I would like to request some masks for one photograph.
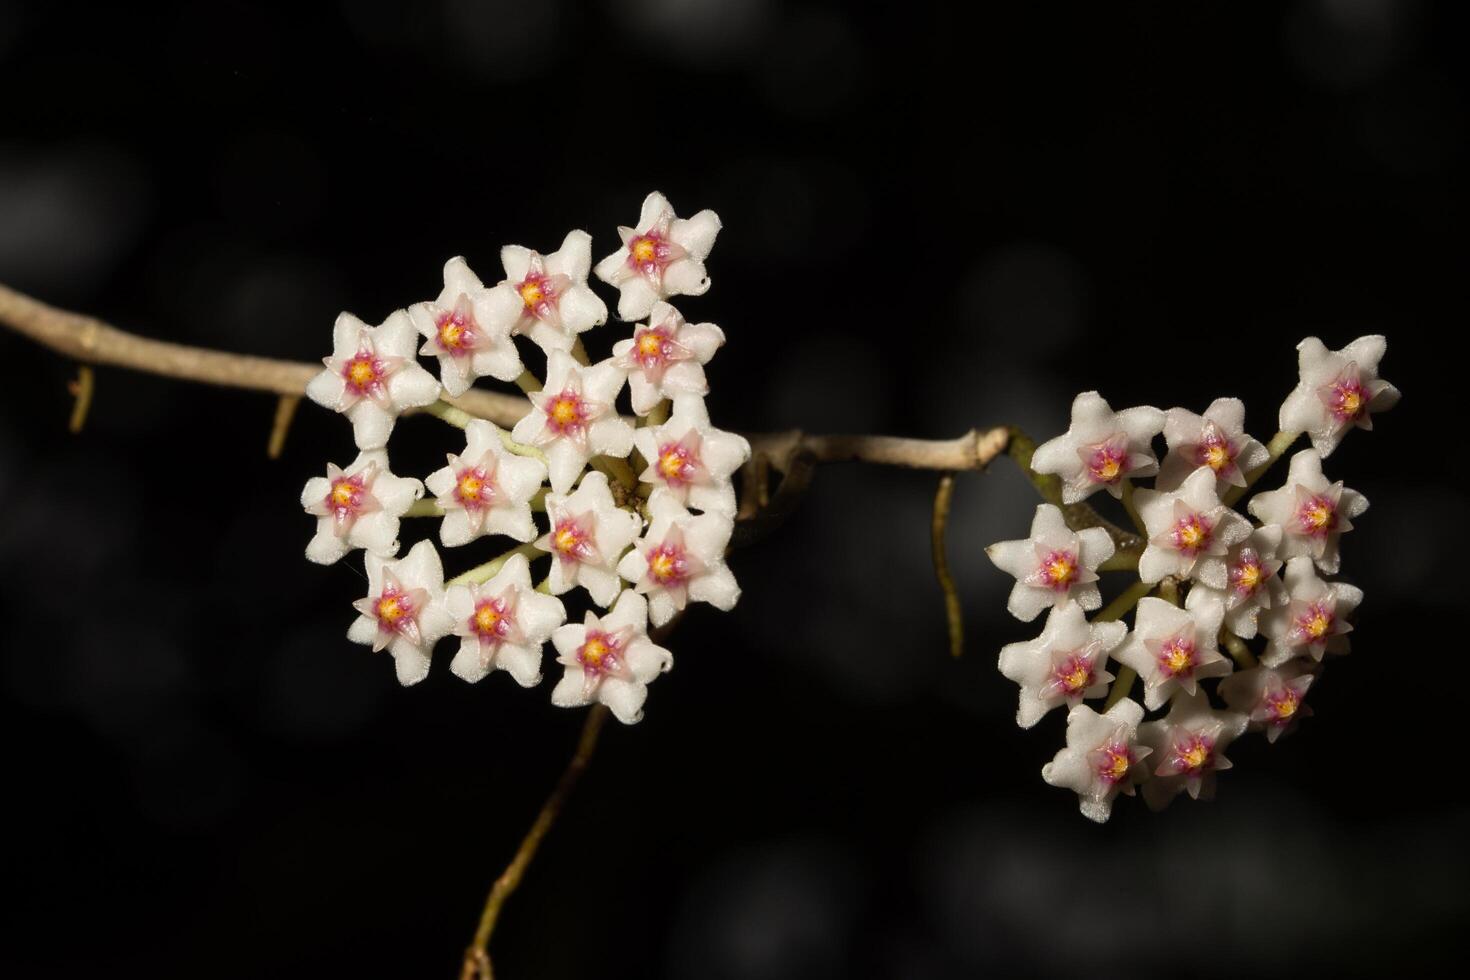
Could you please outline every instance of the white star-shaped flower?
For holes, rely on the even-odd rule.
[[[462,395],[478,377],[489,376],[502,381],[513,381],[523,372],[524,367],[509,332],[505,317],[497,314],[494,299],[462,257],[454,257],[446,263],[443,271],[444,287],[436,301],[415,304],[407,310],[413,325],[426,340],[418,352],[436,357],[440,365],[440,378],[445,391],[452,396]]]
[[[1163,428],[1165,414],[1156,408],[1145,406],[1131,408],[1115,413],[1096,391],[1080,393],[1073,401],[1070,427],[1066,433],[1036,447],[1031,464],[1034,472],[1059,476],[1063,482],[1063,501],[1068,504],[1080,502],[1099,489],[1105,488],[1115,497],[1121,496],[1122,481],[1129,478],[1151,476],[1158,472],[1158,463],[1150,442]]]
[[[549,354],[546,384],[541,391],[530,393],[531,410],[514,426],[512,437],[515,442],[540,447],[546,455],[551,488],[558,493],[567,493],[592,456],[628,457],[633,447],[633,427],[616,413],[614,402],[624,383],[624,373],[609,359],[583,368],[566,352],[554,351]]]
[[[687,324],[677,309],[661,300],[654,305],[647,323],[637,325],[633,338],[617,341],[612,352],[616,363],[627,372],[633,409],[638,416],[647,415],[662,399],[685,395],[704,396],[709,390],[703,367],[725,341],[724,333],[713,323]]]
[[[1066,746],[1042,770],[1042,777],[1048,784],[1073,790],[1078,794],[1081,813],[1089,819],[1101,823],[1109,818],[1117,794],[1134,795],[1134,785],[1148,778],[1147,766],[1140,764],[1152,751],[1137,742],[1137,730],[1144,713],[1143,707],[1125,697],[1101,714],[1085,704],[1074,705],[1067,715]]]
[[[999,669],[1004,676],[1020,685],[1017,723],[1022,728],[1030,728],[1052,709],[1064,703],[1073,706],[1080,704],[1084,697],[1103,697],[1113,676],[1104,669],[1109,653],[1122,643],[1128,632],[1125,624],[1116,621],[1089,623],[1083,610],[1077,602],[1068,602],[1052,609],[1039,637],[1030,641],[1007,644],[999,653]]]
[[[1218,482],[1217,490],[1223,494],[1229,486],[1245,486],[1245,474],[1267,462],[1269,458],[1268,449],[1244,431],[1244,403],[1237,398],[1220,398],[1211,403],[1202,417],[1182,408],[1171,408],[1165,414],[1163,433],[1169,449],[1161,465],[1155,488],[1162,491],[1174,490],[1195,470],[1205,466],[1214,473]]]
[[[1245,731],[1248,721],[1246,715],[1212,709],[1203,691],[1187,696],[1176,697],[1166,718],[1139,726],[1139,740],[1152,750],[1150,764],[1154,770],[1153,776],[1142,785],[1145,802],[1153,809],[1163,809],[1178,793],[1187,791],[1193,799],[1213,798],[1216,773],[1233,767],[1223,753],[1228,745]]]
[[[706,405],[701,397],[688,395],[674,398],[672,415],[664,424],[635,429],[634,446],[649,464],[639,477],[641,481],[670,492],[679,502],[692,509],[733,517],[737,508],[732,476],[750,456],[750,445],[744,437],[710,426]]]
[[[428,673],[432,646],[452,629],[452,618],[443,605],[443,572],[439,556],[430,542],[422,541],[415,545],[402,560],[387,561],[371,553],[365,555],[369,584],[368,596],[352,603],[360,614],[350,627],[347,636],[353,642],[371,645],[374,651],[387,648],[393,656],[398,680],[405,686],[420,683]]]
[[[553,595],[560,595],[581,584],[598,605],[605,607],[612,603],[620,588],[616,567],[625,550],[632,544],[642,527],[641,517],[615,506],[606,475],[593,470],[586,474],[575,492],[566,496],[549,492],[545,501],[551,531],[536,541],[536,547],[553,555],[548,585]]]
[[[679,219],[666,198],[660,192],[653,192],[644,200],[637,228],[619,227],[618,231],[624,245],[619,250],[600,261],[595,268],[597,277],[619,289],[618,317],[626,321],[639,320],[649,315],[656,301],[676,295],[703,295],[710,286],[704,263],[722,226],[718,215],[710,210],[703,210],[688,219]]]
[[[583,624],[567,624],[553,631],[552,640],[566,671],[552,692],[552,704],[563,707],[575,707],[598,702],[605,704],[619,721],[629,725],[640,721],[649,683],[672,667],[672,655],[668,650],[653,643],[647,636],[647,600],[641,595],[630,590],[622,593],[612,611],[600,618],[589,611]]]
[[[1136,491],[1135,504],[1148,534],[1148,544],[1139,559],[1138,571],[1142,581],[1154,583],[1170,575],[1197,580],[1214,589],[1223,589],[1229,584],[1225,557],[1231,547],[1244,541],[1251,534],[1252,524],[1221,502],[1218,495],[1216,474],[1208,468],[1198,468],[1173,492],[1162,492],[1144,489]]]
[[[528,558],[518,554],[510,557],[498,573],[484,583],[453,585],[446,590],[444,605],[453,622],[453,632],[461,638],[459,650],[451,663],[452,673],[473,684],[497,669],[507,671],[523,687],[535,686],[541,680],[541,650],[555,629],[566,621],[565,608],[559,599],[536,592],[532,586]]]
[[[1181,609],[1162,599],[1146,596],[1137,606],[1134,630],[1113,657],[1134,670],[1145,682],[1145,704],[1150,709],[1158,708],[1178,692],[1195,695],[1199,680],[1229,674],[1233,665],[1216,649],[1223,610],[1219,603],[1202,603],[1194,610]]]
[[[306,395],[321,406],[346,414],[353,425],[356,444],[362,450],[383,449],[400,412],[429,404],[440,398],[440,383],[414,360],[417,334],[406,311],[395,311],[378,327],[369,327],[351,313],[341,313],[334,324],[333,355],[323,359],[326,369],[314,377],[306,387]]]
[[[487,291],[486,300],[489,322],[507,334],[527,336],[547,353],[571,350],[579,334],[606,322],[607,308],[587,284],[590,261],[590,237],[585,231],[575,230],[568,233],[558,251],[545,256],[519,245],[504,246],[500,253],[506,279]]]
[[[1379,334],[1359,338],[1338,351],[1329,351],[1319,338],[1309,336],[1298,345],[1300,382],[1280,407],[1279,424],[1282,432],[1307,432],[1317,453],[1324,458],[1329,455],[1352,427],[1372,429],[1371,414],[1391,408],[1399,399],[1400,393],[1394,386],[1378,378],[1378,365],[1386,350],[1386,339]]]
[[[1224,589],[1213,589],[1199,582],[1192,586],[1186,598],[1186,608],[1194,609],[1204,602],[1221,603],[1225,609],[1224,626],[1240,638],[1249,639],[1257,635],[1259,613],[1285,602],[1286,592],[1278,574],[1283,564],[1276,556],[1281,541],[1282,531],[1278,525],[1267,525],[1253,530],[1249,537],[1231,547],[1225,557],[1227,585]]]
[[[1088,528],[1074,532],[1067,525],[1060,509],[1050,504],[1041,504],[1035,510],[1029,538],[994,543],[986,549],[986,554],[997,567],[1016,578],[1006,608],[1018,619],[1029,622],[1048,607],[1060,608],[1073,600],[1084,610],[1097,609],[1101,603],[1096,568],[1114,554],[1115,546],[1107,531],[1101,528]]]
[[[538,460],[515,455],[504,449],[499,431],[491,422],[476,419],[465,428],[467,444],[463,455],[447,454],[448,465],[430,474],[425,482],[445,514],[440,531],[441,543],[450,547],[463,545],[483,535],[498,534],[529,542],[536,534],[529,502],[546,477],[546,467]]]
[[[1350,648],[1345,634],[1353,630],[1346,617],[1362,602],[1363,590],[1345,583],[1324,581],[1318,577],[1310,559],[1305,556],[1297,556],[1288,561],[1284,575],[1287,600],[1262,617],[1261,630],[1270,640],[1261,660],[1265,666],[1276,667],[1295,657],[1307,657],[1320,662],[1325,652],[1346,653]]]
[[[397,554],[400,519],[412,503],[423,496],[425,486],[416,479],[398,477],[391,473],[386,452],[377,450],[361,453],[345,470],[329,463],[326,477],[314,477],[308,480],[300,497],[304,510],[318,518],[317,531],[306,547],[306,558],[320,564],[333,564],[353,549],[361,548],[380,557],[390,557]]]
[[[1292,457],[1285,485],[1279,490],[1258,493],[1249,500],[1248,511],[1264,524],[1275,524],[1283,529],[1279,558],[1309,555],[1321,570],[1329,574],[1336,573],[1340,568],[1339,539],[1341,534],[1352,529],[1351,519],[1366,511],[1369,502],[1361,494],[1345,487],[1341,480],[1330,484],[1323,474],[1321,458],[1316,450],[1303,450]]]
[[[1264,730],[1269,742],[1294,729],[1297,721],[1312,714],[1311,708],[1303,703],[1305,695],[1315,678],[1296,661],[1285,665],[1280,669],[1257,667],[1235,673],[1219,682],[1218,691],[1231,709],[1248,717],[1250,730]]]
[[[730,517],[717,513],[692,515],[667,488],[655,489],[647,502],[651,521],[648,531],[620,561],[617,570],[624,579],[635,584],[636,591],[649,597],[649,615],[653,626],[662,626],[690,602],[705,602],[726,612],[735,606],[741,591],[724,558],[734,526]]]

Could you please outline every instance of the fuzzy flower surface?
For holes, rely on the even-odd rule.
[[[452,629],[452,619],[443,605],[443,571],[439,556],[431,543],[424,541],[415,545],[403,559],[387,561],[371,553],[366,553],[365,562],[369,584],[368,596],[352,603],[360,615],[352,624],[347,635],[352,642],[371,645],[375,652],[387,648],[394,659],[398,680],[405,686],[420,683],[428,673],[432,646]]]
[[[1164,427],[1164,413],[1157,408],[1142,406],[1115,412],[1096,391],[1080,393],[1073,401],[1069,431],[1036,447],[1031,464],[1036,473],[1057,475],[1063,482],[1063,501],[1068,504],[1080,502],[1098,490],[1105,489],[1115,497],[1121,496],[1123,480],[1154,475],[1158,470],[1158,462],[1150,442]]]
[[[325,369],[308,383],[305,394],[319,405],[346,415],[352,423],[357,447],[363,451],[384,448],[399,414],[408,409],[427,405],[439,399],[440,383],[415,361],[417,334],[407,313],[400,310],[390,315],[381,325],[371,328],[350,313],[341,313],[334,326],[332,355],[324,359]]]
[[[1145,684],[1145,704],[1151,710],[1160,707],[1178,692],[1190,695],[1197,694],[1199,680],[1229,674],[1232,668],[1230,660],[1219,653],[1216,643],[1224,609],[1217,603],[1202,603],[1194,610],[1181,609],[1162,599],[1147,596],[1138,603],[1134,629],[1113,658],[1134,669]]]
[[[595,271],[598,278],[619,289],[618,317],[627,322],[650,316],[656,301],[678,295],[703,295],[711,285],[704,263],[722,226],[718,215],[710,210],[704,210],[687,219],[678,218],[668,200],[660,192],[653,192],[644,200],[637,227],[618,227],[622,248],[598,262]]]
[[[642,595],[630,590],[623,592],[610,612],[600,617],[589,611],[583,623],[562,625],[552,633],[552,640],[565,673],[552,692],[552,704],[563,707],[575,707],[598,702],[605,704],[619,721],[630,725],[641,720],[650,682],[672,667],[672,655],[668,650],[652,642],[647,635],[647,601]]]
[[[634,446],[649,464],[638,478],[658,490],[665,490],[690,509],[733,517],[736,511],[736,498],[732,476],[750,456],[750,443],[742,436],[715,428],[711,425],[703,399],[693,395],[674,398],[672,415],[664,424],[635,429]]]
[[[515,455],[504,449],[498,429],[491,422],[475,419],[466,426],[466,447],[462,455],[447,454],[448,465],[430,474],[425,482],[445,515],[440,528],[441,542],[448,547],[461,546],[483,535],[505,535],[525,543],[537,535],[529,500],[537,492],[546,476],[546,466],[538,460]]]
[[[633,337],[616,342],[612,351],[615,362],[627,372],[633,411],[640,416],[647,415],[662,399],[688,395],[704,396],[709,391],[703,365],[708,363],[725,340],[724,332],[713,323],[687,323],[677,309],[664,301],[654,304],[647,323],[637,325]]]
[[[536,541],[536,547],[552,555],[548,586],[553,595],[562,595],[580,584],[598,605],[606,607],[615,599],[621,586],[616,569],[622,554],[638,536],[643,523],[638,516],[616,506],[606,475],[592,470],[584,476],[575,492],[565,496],[554,492],[546,496],[546,508],[551,530]]]
[[[1172,408],[1166,411],[1163,432],[1169,450],[1161,464],[1155,488],[1162,491],[1175,490],[1190,474],[1203,467],[1211,471],[1217,479],[1217,490],[1223,494],[1229,486],[1246,486],[1245,474],[1267,462],[1269,454],[1265,446],[1248,435],[1244,429],[1245,405],[1238,398],[1220,398],[1211,403],[1202,416],[1181,408]]]
[[[1275,557],[1280,547],[1282,529],[1276,525],[1268,525],[1253,529],[1247,538],[1231,547],[1224,558],[1227,579],[1225,588],[1217,590],[1196,582],[1186,597],[1186,607],[1192,610],[1205,602],[1218,603],[1224,607],[1224,626],[1243,640],[1254,638],[1258,632],[1258,620],[1262,611],[1277,607],[1285,602],[1286,591],[1279,574],[1284,563]]]
[[[1085,704],[1073,705],[1068,714],[1065,746],[1042,770],[1042,778],[1049,784],[1077,792],[1081,814],[1094,821],[1103,823],[1109,818],[1114,799],[1120,794],[1133,796],[1135,785],[1149,777],[1145,761],[1152,750],[1138,742],[1137,732],[1145,710],[1133,700],[1124,698],[1101,714]]]
[[[662,626],[690,602],[705,602],[724,611],[734,608],[741,591],[724,558],[734,528],[731,518],[720,513],[691,514],[670,491],[659,487],[649,497],[648,506],[651,522],[647,532],[619,562],[618,573],[649,599],[649,618],[654,626]]]
[[[1235,673],[1219,682],[1218,690],[1231,710],[1247,716],[1250,730],[1264,731],[1269,742],[1274,742],[1282,735],[1294,729],[1300,719],[1311,714],[1311,708],[1304,704],[1305,695],[1316,677],[1301,668],[1297,660],[1278,669],[1257,667]]]
[[[1049,607],[1058,609],[1073,601],[1084,610],[1096,609],[1101,605],[1097,568],[1114,554],[1115,546],[1107,531],[1101,528],[1087,528],[1080,531],[1070,530],[1059,507],[1043,503],[1036,508],[1028,538],[994,543],[985,550],[995,566],[1017,579],[1008,599],[1007,610],[1018,619],[1029,622]]]
[[[414,304],[407,310],[411,322],[425,340],[418,353],[436,357],[440,366],[440,379],[445,391],[452,396],[462,395],[478,377],[488,376],[503,381],[513,381],[525,370],[503,317],[498,315],[490,294],[462,257],[454,257],[445,264],[443,272],[444,287],[436,300]]]
[[[999,654],[999,672],[1020,686],[1017,722],[1022,729],[1032,727],[1048,712],[1062,704],[1077,706],[1085,697],[1103,697],[1113,676],[1104,669],[1110,653],[1122,643],[1129,630],[1122,622],[1089,623],[1081,606],[1074,601],[1052,608],[1039,637],[1030,641],[1007,644]]]
[[[591,237],[585,231],[575,230],[567,233],[559,250],[545,256],[519,245],[504,246],[500,253],[506,279],[488,291],[487,299],[492,325],[510,335],[526,335],[547,353],[570,350],[579,334],[607,322],[607,309],[603,302],[588,286]]]
[[[554,630],[567,620],[561,600],[536,592],[532,584],[528,559],[518,553],[509,558],[498,573],[485,582],[450,585],[445,593],[444,607],[453,622],[453,632],[460,637],[460,648],[450,664],[452,673],[474,684],[496,670],[506,670],[522,687],[531,687],[540,682],[542,648]]]
[[[1359,338],[1338,351],[1331,351],[1316,337],[1305,338],[1298,346],[1300,381],[1280,407],[1279,428],[1286,432],[1306,432],[1315,450],[1323,459],[1331,454],[1349,430],[1355,428],[1372,429],[1372,414],[1390,409],[1399,399],[1400,393],[1394,386],[1378,377],[1378,366],[1386,351],[1386,339],[1379,334]]]
[[[1250,536],[1252,525],[1220,501],[1217,490],[1217,475],[1206,466],[1193,471],[1175,491],[1165,492],[1141,489],[1136,492],[1135,502],[1148,534],[1148,543],[1137,564],[1140,577],[1144,582],[1155,583],[1170,575],[1196,580],[1211,588],[1224,590],[1228,583],[1226,557],[1230,549]]]
[[[1139,740],[1152,751],[1149,762],[1154,775],[1143,784],[1144,799],[1152,809],[1161,809],[1181,792],[1187,792],[1193,799],[1209,799],[1213,797],[1216,773],[1231,768],[1232,764],[1223,754],[1228,745],[1245,731],[1249,720],[1244,714],[1215,710],[1203,691],[1174,699],[1166,718],[1139,725]]]
[[[354,549],[361,549],[384,558],[395,556],[399,547],[398,536],[402,514],[425,493],[423,484],[416,479],[397,477],[389,469],[387,454],[380,450],[361,452],[354,462],[344,469],[328,463],[326,477],[312,477],[302,490],[301,503],[306,512],[317,518],[317,531],[306,547],[306,558],[320,564],[333,564]]]
[[[1269,641],[1261,660],[1264,665],[1275,667],[1299,656],[1321,661],[1325,653],[1347,653],[1350,645],[1345,635],[1353,630],[1347,618],[1363,600],[1363,590],[1346,583],[1324,581],[1317,574],[1310,559],[1299,555],[1287,563],[1284,576],[1287,601],[1263,616],[1261,627]]]
[[[515,442],[540,448],[546,456],[551,487],[558,494],[566,493],[593,456],[627,457],[633,448],[633,427],[616,413],[614,402],[624,383],[624,373],[610,359],[584,367],[563,351],[553,351],[548,358],[547,378],[543,390],[528,394],[532,408],[513,428],[512,437]]]
[[[1292,457],[1285,485],[1277,490],[1258,493],[1249,501],[1248,511],[1265,525],[1279,525],[1283,532],[1279,557],[1287,559],[1300,555],[1310,556],[1321,570],[1329,574],[1336,573],[1340,568],[1339,539],[1342,534],[1352,529],[1352,520],[1368,509],[1368,500],[1359,493],[1345,487],[1342,481],[1329,482],[1323,474],[1321,458],[1315,449],[1301,450]]]

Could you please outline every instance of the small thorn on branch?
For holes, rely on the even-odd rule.
[[[301,400],[299,396],[289,395],[281,395],[278,400],[267,448],[267,454],[269,459],[279,459],[284,449],[285,442],[297,409]]]
[[[945,535],[950,511],[955,478],[954,473],[946,473],[941,476],[935,498],[931,530],[933,561],[937,580],[943,594],[952,656],[957,658],[963,654],[964,634],[961,602],[947,562]]]
[[[68,390],[74,397],[74,405],[69,421],[69,431],[74,434],[82,432],[87,419],[95,388],[95,374],[93,368],[88,365],[83,364],[78,367],[77,379],[68,383]]]

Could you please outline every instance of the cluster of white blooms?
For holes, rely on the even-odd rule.
[[[1310,711],[1302,702],[1327,653],[1347,653],[1348,617],[1362,599],[1361,589],[1321,577],[1339,573],[1339,538],[1368,506],[1363,496],[1323,476],[1322,463],[1352,427],[1371,428],[1372,414],[1393,406],[1399,392],[1377,376],[1386,340],[1370,335],[1332,352],[1314,337],[1298,345],[1300,381],[1279,410],[1280,431],[1267,447],[1245,433],[1244,405],[1237,399],[1217,399],[1200,416],[1184,409],[1131,408],[1117,413],[1094,391],[1076,396],[1068,432],[1035,448],[1031,468],[1043,480],[1057,478],[1062,506],[1039,505],[1028,539],[1000,542],[987,549],[993,563],[1016,579],[1007,608],[1028,623],[1049,609],[1040,636],[1001,649],[999,671],[1020,685],[1018,724],[1029,728],[1055,707],[1068,706],[1065,747],[1041,770],[1045,782],[1077,791],[1084,816],[1105,821],[1118,794],[1132,795],[1139,785],[1147,804],[1159,809],[1181,792],[1209,797],[1217,771],[1230,767],[1224,749],[1247,730],[1263,731],[1272,742]],[[1070,525],[1095,523],[1094,514],[1074,508],[1101,488],[1122,500],[1142,539],[1130,553],[1118,553],[1113,535],[1103,527]],[[1233,508],[1254,481],[1304,433],[1313,446],[1292,456],[1284,486],[1251,496],[1244,515]],[[1098,571],[1135,570],[1139,580],[1089,622],[1087,613],[1102,606]],[[1143,680],[1142,705],[1128,696],[1135,679]],[[1154,439],[1162,434],[1168,449],[1161,463],[1155,454]],[[1134,488],[1134,479],[1155,476],[1153,488]],[[1084,702],[1101,698],[1102,712]],[[1133,611],[1131,630],[1121,619]]]
[[[619,289],[618,317],[638,323],[604,361],[588,363],[579,335],[607,321],[607,307],[590,286],[591,236],[575,230],[548,256],[517,245],[500,250],[505,279],[487,288],[461,257],[448,261],[439,297],[396,312],[375,328],[344,312],[336,321],[332,355],[306,389],[311,399],[350,418],[360,455],[344,469],[332,464],[302,490],[302,506],[318,520],[306,557],[328,565],[356,549],[364,550],[369,594],[358,601],[348,638],[390,652],[405,686],[425,679],[436,642],[452,634],[460,640],[450,670],[472,683],[501,668],[524,687],[540,683],[543,648],[549,639],[565,672],[551,693],[554,704],[570,707],[602,702],[625,724],[640,720],[649,682],[672,666],[672,655],[648,636],[694,601],[730,610],[740,591],[724,560],[736,511],[732,476],[750,455],[747,440],[711,426],[703,399],[708,390],[704,368],[725,339],[713,323],[688,323],[667,299],[709,289],[704,263],[721,225],[714,211],[679,219],[661,193],[648,195],[636,228],[619,228],[622,246],[595,266],[597,277]],[[464,423],[465,447],[422,481],[393,474],[386,448],[399,414],[423,407]],[[438,549],[424,540],[398,558],[400,521],[410,514],[442,516],[438,539],[448,549],[499,536],[520,545],[446,582]],[[439,399],[462,395],[481,377],[518,382],[529,393],[525,414],[510,432],[450,409]],[[593,605],[582,623],[569,623],[562,597],[580,587]],[[544,382],[537,382],[521,359],[534,344],[545,356]],[[620,415],[616,402],[626,384],[634,417]],[[422,353],[438,359],[437,381],[416,359]],[[531,562],[545,558],[550,568],[534,585]]]

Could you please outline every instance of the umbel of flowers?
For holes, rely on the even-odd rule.
[[[1340,572],[1340,539],[1367,508],[1365,497],[1324,475],[1323,462],[1353,428],[1371,429],[1373,415],[1394,405],[1400,393],[1377,375],[1387,344],[1382,336],[1367,336],[1333,352],[1315,337],[1298,345],[1300,380],[1279,410],[1279,432],[1265,446],[1245,432],[1245,406],[1236,398],[1218,398],[1200,415],[1186,409],[1129,408],[1116,413],[1096,391],[1076,396],[1067,433],[1036,447],[1030,459],[1033,480],[1051,501],[1038,506],[1028,538],[997,543],[987,550],[995,565],[1015,579],[1007,609],[1025,623],[1047,612],[1039,637],[1003,647],[999,670],[1020,686],[1017,723],[1028,729],[1055,708],[1066,707],[1065,745],[1041,771],[1045,782],[1076,791],[1083,815],[1104,822],[1116,797],[1140,791],[1150,807],[1161,808],[1180,793],[1209,798],[1219,772],[1231,767],[1226,748],[1247,731],[1262,732],[1272,743],[1311,711],[1304,702],[1328,655],[1348,652],[1349,617],[1363,598],[1359,588],[1327,578]],[[1255,483],[1304,434],[1312,445],[1293,454],[1282,485],[1250,497],[1243,513],[1236,508]],[[1120,498],[1138,534],[1107,524],[1085,501],[1100,490]],[[1103,608],[1100,574],[1116,571],[1137,577]],[[1160,435],[1166,448],[1162,461],[1155,453]]]
[[[732,476],[751,454],[745,438],[712,427],[704,401],[708,388],[705,367],[725,340],[719,326],[689,322],[669,300],[706,293],[711,284],[704,264],[721,226],[714,211],[679,219],[662,193],[647,196],[636,226],[619,228],[620,247],[596,265],[595,276],[618,290],[618,316],[632,325],[605,360],[590,362],[581,335],[607,322],[607,305],[590,286],[592,236],[574,229],[550,255],[512,244],[501,249],[502,279],[488,287],[460,257],[448,260],[438,297],[395,312],[375,327],[343,312],[324,369],[307,387],[309,398],[351,420],[358,456],[307,481],[300,501],[317,525],[305,555],[325,565],[362,550],[368,586],[347,637],[392,656],[399,681],[412,686],[427,677],[436,644],[451,637],[458,645],[450,670],[471,684],[502,670],[524,688],[540,684],[547,646],[563,671],[550,696],[561,707],[603,703],[625,724],[640,720],[650,683],[672,666],[672,655],[648,635],[697,601],[730,610],[741,592],[725,560],[735,514]],[[424,410],[464,430],[464,446],[421,480],[393,473],[388,446],[400,414]],[[441,399],[462,395],[482,377],[517,384],[526,396],[525,414],[510,432],[462,412]],[[401,522],[411,518],[439,518],[438,541],[447,550],[500,541],[500,552],[446,580],[440,550],[424,539],[399,558]],[[570,620],[565,602],[577,599],[585,608],[581,621]],[[417,359],[437,361],[437,380]],[[618,406],[626,387],[630,416]]]

